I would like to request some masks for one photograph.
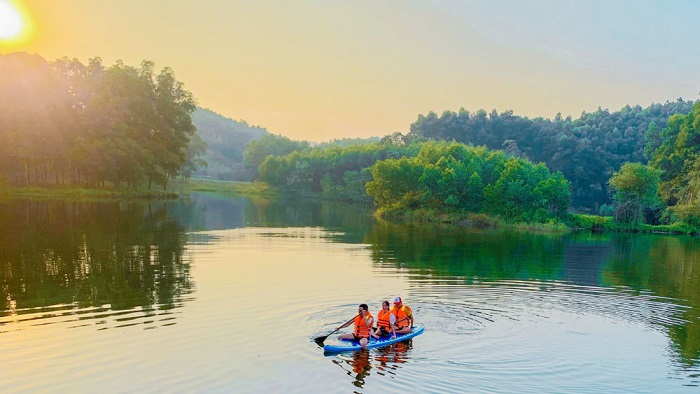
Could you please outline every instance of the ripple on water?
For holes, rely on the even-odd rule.
[[[656,331],[659,342],[658,347],[669,346],[666,342],[669,327],[684,324],[683,312],[688,309],[670,299],[645,292],[633,291],[627,288],[606,288],[554,281],[526,281],[514,280],[458,284],[453,277],[442,283],[438,277],[427,280],[412,281],[408,296],[420,323],[426,325],[426,335],[433,339],[426,356],[448,361],[442,363],[439,374],[446,379],[453,375],[456,381],[473,378],[479,388],[489,388],[489,379],[496,377],[528,385],[521,391],[534,392],[541,389],[531,383],[541,378],[556,376],[562,390],[576,390],[576,386],[565,382],[588,382],[592,373],[600,374],[600,389],[618,388],[620,392],[644,390],[645,379],[641,377],[638,382],[620,381],[615,374],[633,373],[637,371],[618,371],[621,365],[631,365],[647,355],[641,350],[625,344],[627,335],[643,336],[645,331]],[[607,341],[617,354],[609,355],[610,360],[598,362],[592,347],[602,351]],[[675,365],[675,371],[685,378],[690,371],[681,371],[683,365]],[[690,385],[696,384],[697,378],[690,377]],[[469,361],[474,359],[482,361],[478,364]]]
[[[445,285],[417,286],[411,287],[411,297],[419,306],[417,312],[428,313],[435,324],[443,331],[449,333],[462,333],[466,329],[487,327],[499,319],[506,319],[518,321],[534,317],[546,318],[554,311],[571,312],[575,314],[594,314],[609,317],[616,320],[647,324],[656,329],[663,330],[668,326],[682,324],[686,322],[681,316],[686,307],[670,302],[668,298],[660,297],[647,293],[638,294],[626,288],[606,288],[587,286],[581,286],[564,282],[499,281],[476,284],[456,285],[452,283]]]
[[[165,305],[157,305],[120,310],[112,309],[110,305],[105,305],[94,307],[82,307],[72,304],[63,304],[37,308],[27,308],[9,311],[4,311],[4,316],[0,317],[0,334],[4,334],[19,331],[25,331],[40,327],[63,328],[74,329],[94,326],[96,330],[103,330],[135,326],[145,326],[144,329],[152,329],[161,326],[171,325],[176,322],[179,312],[177,308],[183,307],[182,303]]]

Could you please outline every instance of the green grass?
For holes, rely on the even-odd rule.
[[[104,187],[88,188],[82,187],[53,185],[49,187],[10,187],[6,185],[0,185],[0,198],[51,199],[86,201],[137,199],[147,200],[174,199],[192,192],[207,192],[237,195],[260,196],[269,197],[278,196],[277,192],[270,188],[267,184],[258,182],[243,182],[185,179],[177,179],[172,181],[168,191],[157,188],[153,190],[148,190],[144,188],[135,189],[127,188],[116,188],[110,185]]]
[[[90,188],[67,186],[37,187],[4,187],[0,189],[0,198],[19,198],[42,199],[49,198],[75,200],[81,201],[86,200],[138,199],[152,200],[157,199],[177,199],[182,195],[194,192],[207,192],[238,195],[271,196],[278,194],[263,183],[198,180],[176,180],[168,190],[125,189],[110,187]]]
[[[580,230],[589,230],[595,232],[621,232],[644,233],[671,234],[700,234],[700,228],[684,222],[680,221],[665,225],[632,224],[616,222],[612,216],[601,216],[577,214],[570,214],[567,225],[573,229]]]
[[[5,189],[3,196],[9,198],[47,199],[45,198],[82,201],[124,199],[143,199],[147,200],[162,199],[172,199],[180,197],[177,193],[170,191],[144,190],[106,188],[87,188],[67,186],[56,186],[52,187],[18,187]]]
[[[278,193],[266,184],[261,182],[251,182],[221,181],[197,179],[179,180],[177,187],[182,193],[199,192],[205,192],[242,195],[269,196],[269,197],[278,195]]]
[[[484,229],[489,228],[505,228],[514,229],[519,231],[538,232],[556,233],[567,232],[571,230],[566,224],[553,220],[546,223],[538,223],[516,222],[509,221],[497,216],[492,216],[485,213],[475,213],[458,210],[448,212],[422,208],[417,210],[399,209],[380,209],[375,212],[375,216],[381,219],[394,220],[417,223],[436,223],[478,228]]]

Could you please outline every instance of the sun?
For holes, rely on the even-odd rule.
[[[23,20],[20,12],[13,7],[8,1],[0,0],[0,40],[10,40],[18,37],[21,35],[23,28]]]

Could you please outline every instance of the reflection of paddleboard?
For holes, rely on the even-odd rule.
[[[406,340],[414,337],[423,333],[425,327],[421,326],[414,326],[412,333],[398,335],[392,340],[390,336],[377,339],[370,338],[367,347],[368,349],[381,347]],[[358,341],[350,340],[344,340],[334,344],[327,344],[323,347],[325,352],[340,352],[361,350],[362,348]]]

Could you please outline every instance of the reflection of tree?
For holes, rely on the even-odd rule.
[[[658,296],[671,298],[689,306],[669,324],[660,316],[647,323],[665,325],[683,363],[694,365],[700,362],[700,284],[696,273],[700,271],[700,240],[695,238],[628,234],[616,234],[606,238],[590,238],[585,234],[561,236],[510,231],[474,231],[450,227],[430,226],[420,227],[379,222],[367,233],[364,243],[369,244],[375,264],[386,267],[409,268],[409,275],[416,275],[424,284],[428,275],[444,277],[437,280],[442,283],[445,276],[458,277],[466,282],[516,279],[521,280],[567,280],[582,285],[604,285],[651,291]]]
[[[476,277],[489,280],[510,279],[558,279],[561,275],[563,260],[564,237],[501,230],[493,232],[474,231],[446,226],[428,226],[418,227],[385,223],[378,223],[367,235],[365,242],[370,244],[374,260],[381,264],[411,268],[418,271],[420,275],[426,274],[456,276],[471,278]]]
[[[346,203],[336,202],[323,202],[307,199],[276,201],[258,199],[250,200],[245,213],[247,222],[253,225],[267,227],[307,226],[314,227],[319,226],[330,229],[342,228],[342,232],[332,236],[340,242],[361,243],[368,228],[373,225],[374,219],[370,208],[354,206]]]
[[[192,290],[189,274],[189,264],[183,260],[184,236],[180,223],[169,218],[165,209],[138,203],[101,203],[13,200],[2,205],[0,212],[0,274],[3,295],[12,297],[17,303],[18,308],[39,308],[54,305],[73,305],[84,307],[108,305],[116,310],[144,307],[173,308],[178,298]]]
[[[659,296],[683,300],[690,307],[684,310],[681,317],[685,323],[669,325],[669,336],[674,343],[681,361],[690,365],[700,362],[700,284],[697,272],[700,272],[700,240],[689,237],[663,237],[655,236],[620,234],[613,237],[614,253],[603,276],[609,284],[626,286],[639,291],[648,290]]]

